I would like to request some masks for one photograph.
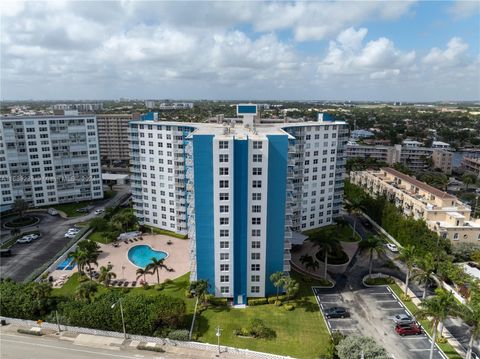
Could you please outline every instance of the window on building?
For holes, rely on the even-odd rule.
[[[252,286],[251,289],[251,293],[259,293],[260,291],[260,287],[258,286]]]
[[[228,162],[228,156],[229,158],[228,154],[220,154],[219,157],[219,162],[222,163]]]
[[[262,181],[260,180],[253,180],[252,183],[252,187],[255,188],[261,188],[262,186]]]
[[[221,286],[220,288],[221,294],[229,294],[229,287],[225,286]]]
[[[226,272],[224,271],[229,271],[229,264],[220,264],[220,271]]]
[[[220,253],[220,260],[229,260],[229,253]]]
[[[252,193],[252,200],[259,200],[263,199],[261,197],[261,193]]]
[[[229,188],[229,181],[227,180],[220,180],[219,183],[219,187],[222,188]]]
[[[220,232],[220,237],[228,237],[229,235],[229,230],[227,229],[221,229]]]
[[[261,242],[259,241],[252,241],[251,244],[251,248],[254,249],[259,249],[261,245]]]
[[[219,141],[219,149],[228,149],[228,141]]]
[[[259,229],[252,229],[252,237],[260,237],[261,235],[261,230]]]
[[[258,275],[252,275],[251,278],[251,282],[260,282],[260,276]]]
[[[229,175],[229,168],[221,167],[219,169],[219,175],[227,175],[225,176]]]
[[[221,275],[220,278],[220,282],[223,283],[228,283],[229,281],[229,275]]]
[[[220,241],[220,248],[223,249],[228,249],[229,247],[229,242],[227,241]]]
[[[262,162],[262,155],[260,154],[253,154],[253,162]]]
[[[260,260],[260,253],[251,253],[251,259],[254,260]]]
[[[253,175],[262,175],[262,168],[256,167],[254,167],[252,171],[253,173]]]
[[[251,271],[260,271],[260,264],[251,264]]]
[[[229,211],[229,206],[227,205],[220,205],[220,213],[228,213]]]
[[[227,217],[221,217],[220,220],[220,225],[228,225],[229,223],[229,218]]]
[[[219,196],[219,200],[222,201],[228,201],[229,199],[229,193],[220,193]]]
[[[262,142],[260,141],[253,141],[253,149],[262,149]]]
[[[253,217],[252,220],[252,225],[260,225],[261,223],[261,218],[257,217]]]

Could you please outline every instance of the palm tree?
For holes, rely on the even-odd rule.
[[[300,257],[300,262],[304,265],[307,270],[311,268],[314,272],[315,271],[319,268],[319,263],[311,256],[307,254],[305,254]]]
[[[86,255],[85,251],[78,247],[76,249],[68,254],[68,257],[72,258],[77,264],[80,275],[84,275],[84,268],[86,264]]]
[[[195,292],[195,296],[203,303],[205,303],[207,297],[209,286],[208,280],[199,280],[190,283],[190,292]]]
[[[431,253],[427,253],[425,256],[417,261],[419,266],[418,268],[414,269],[412,279],[416,279],[419,283],[424,284],[424,287],[422,295],[422,300],[425,300],[426,296],[427,289],[429,282],[433,280],[433,274],[435,271],[435,261]]]
[[[447,318],[449,316],[458,312],[458,308],[453,294],[451,291],[447,291],[440,288],[436,290],[436,297],[437,297],[442,309],[441,315],[439,318],[439,334],[441,338],[443,335],[444,322]]]
[[[107,267],[101,266],[100,269],[100,274],[98,279],[100,283],[101,282],[103,282],[108,288],[108,284],[112,278],[116,278],[116,274],[112,271],[113,265],[109,264],[108,263]]]
[[[88,281],[83,283],[82,283],[76,288],[76,292],[75,293],[77,297],[77,298],[85,300],[88,302],[90,302],[93,295],[98,291],[98,287],[96,283],[94,282]]]
[[[328,259],[328,255],[333,252],[341,249],[340,243],[331,233],[327,233],[327,235],[322,236],[318,236],[311,238],[307,239],[312,242],[314,246],[318,248],[320,252],[324,254],[324,267],[325,265],[324,274],[324,279],[327,279]]]
[[[30,206],[28,202],[21,198],[17,198],[14,202],[12,207],[13,211],[18,212],[21,219],[22,217],[23,219],[25,211],[28,210],[29,206]]]
[[[429,359],[433,359],[433,355],[437,336],[437,327],[441,317],[443,308],[442,310],[441,303],[436,296],[427,299],[420,304],[421,309],[416,313],[416,316],[421,319],[431,318],[430,319],[432,326],[433,332],[430,350]]]
[[[364,197],[362,196],[352,196],[352,199],[351,197],[347,203],[346,201],[345,207],[346,211],[353,217],[353,227],[352,238],[355,238],[357,219],[356,214],[360,214],[362,212]]]
[[[292,278],[288,276],[289,277],[285,277],[284,281],[284,285],[283,283],[286,293],[287,296],[290,300],[290,298],[294,298],[295,296],[298,292],[299,291],[300,287],[298,282]]]
[[[280,271],[279,271],[271,274],[269,278],[272,283],[276,289],[276,300],[278,300],[279,292],[281,286],[284,285],[285,281],[285,276],[284,272]]]
[[[470,326],[470,337],[467,349],[466,359],[472,359],[472,350],[474,341],[479,337],[480,331],[480,297],[479,293],[474,293],[468,305],[463,305],[459,308],[458,315],[464,320],[466,324]]]
[[[476,182],[476,178],[475,174],[469,172],[465,172],[462,177],[462,181],[465,185],[466,190],[468,190],[469,186],[470,185]]]
[[[372,274],[372,271],[374,254],[379,256],[385,252],[384,246],[383,242],[381,238],[377,236],[370,236],[360,242],[360,250],[363,252],[367,252],[369,256],[369,278]]]
[[[404,294],[407,295],[409,282],[410,278],[411,272],[415,263],[415,259],[416,253],[415,246],[411,245],[408,245],[400,249],[400,254],[396,258],[404,262],[407,268],[407,269]]]
[[[152,274],[147,268],[143,269],[144,268],[139,268],[136,270],[137,280],[141,277],[143,276],[143,280],[146,284],[147,283],[146,279],[146,275],[148,274]]]
[[[151,271],[152,274],[156,273],[157,277],[157,283],[160,284],[159,275],[159,271],[162,269],[168,269],[168,268],[164,263],[164,259],[161,259],[159,260],[152,256],[151,261],[147,266],[146,269]]]

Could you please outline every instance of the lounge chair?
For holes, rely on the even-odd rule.
[[[124,243],[127,244],[128,244],[128,240],[124,240]]]
[[[117,286],[122,286],[124,281],[123,280],[119,280],[117,284]]]
[[[132,281],[131,283],[131,287],[135,287],[136,285],[136,281]]]
[[[113,282],[112,280],[110,284],[113,286],[115,286],[116,285],[118,281],[117,280],[113,280]]]
[[[139,237],[139,240],[143,240],[143,237]]]
[[[132,239],[136,242],[139,240],[136,238]]]
[[[122,286],[127,287],[128,287],[129,283],[129,281],[125,281],[124,285]]]

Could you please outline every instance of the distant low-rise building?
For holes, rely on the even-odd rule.
[[[350,173],[350,181],[366,190],[371,195],[375,197],[383,195],[393,202],[407,216],[411,216],[416,219],[424,219],[428,227],[444,238],[448,238],[455,244],[461,242],[477,243],[480,239],[480,219],[471,219],[471,208],[460,201],[454,196],[426,184],[412,177],[390,168],[383,168],[378,171],[356,171]]]
[[[60,110],[66,110],[64,111],[73,110],[77,110],[80,112],[93,112],[98,111],[103,109],[103,103],[81,103],[73,104],[75,103],[71,103],[67,104],[56,104],[52,106],[53,111]]]
[[[462,165],[465,169],[466,170],[471,172],[475,174],[480,178],[480,157],[464,157],[462,163]]]
[[[375,146],[361,145],[354,142],[349,142],[346,147],[346,151],[347,159],[352,158],[364,158],[362,159],[372,158],[386,163],[390,165],[397,163],[402,163],[408,168],[414,171],[422,170],[431,167],[436,168],[447,174],[452,173],[452,165],[453,157],[452,153],[444,149],[424,147],[417,146],[420,142],[414,141],[414,144],[410,141],[403,145],[385,146],[379,145]]]
[[[191,109],[194,107],[194,103],[190,102],[177,102],[173,103],[167,102],[165,103],[163,103],[159,104],[158,108],[161,110],[176,110],[187,109]]]
[[[350,136],[352,139],[356,139],[373,137],[374,135],[374,133],[370,131],[366,130],[360,129],[359,130],[355,130],[351,132]]]
[[[450,144],[444,142],[438,141],[433,141],[431,147],[434,148],[439,148],[449,150],[451,148],[450,145]]]

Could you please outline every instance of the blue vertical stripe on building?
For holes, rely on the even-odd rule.
[[[288,145],[288,139],[286,135],[268,135],[268,179],[267,204],[266,262],[265,282],[265,295],[271,295],[277,291],[269,279],[270,275],[275,272],[283,271],[285,224],[286,183],[287,177]]]
[[[193,154],[194,166],[195,220],[195,225],[197,276],[197,280],[207,279],[210,285],[210,292],[214,294],[215,288],[215,270],[214,266],[215,260],[215,254],[214,217],[213,148],[213,135],[193,135]]]
[[[234,295],[234,303],[238,305],[238,296],[242,296],[243,300],[243,304],[246,304],[247,282],[247,263],[248,229],[247,225],[248,215],[248,165],[249,161],[248,154],[248,140],[234,140],[234,209],[234,231],[233,235],[234,241],[234,283],[233,287]]]

